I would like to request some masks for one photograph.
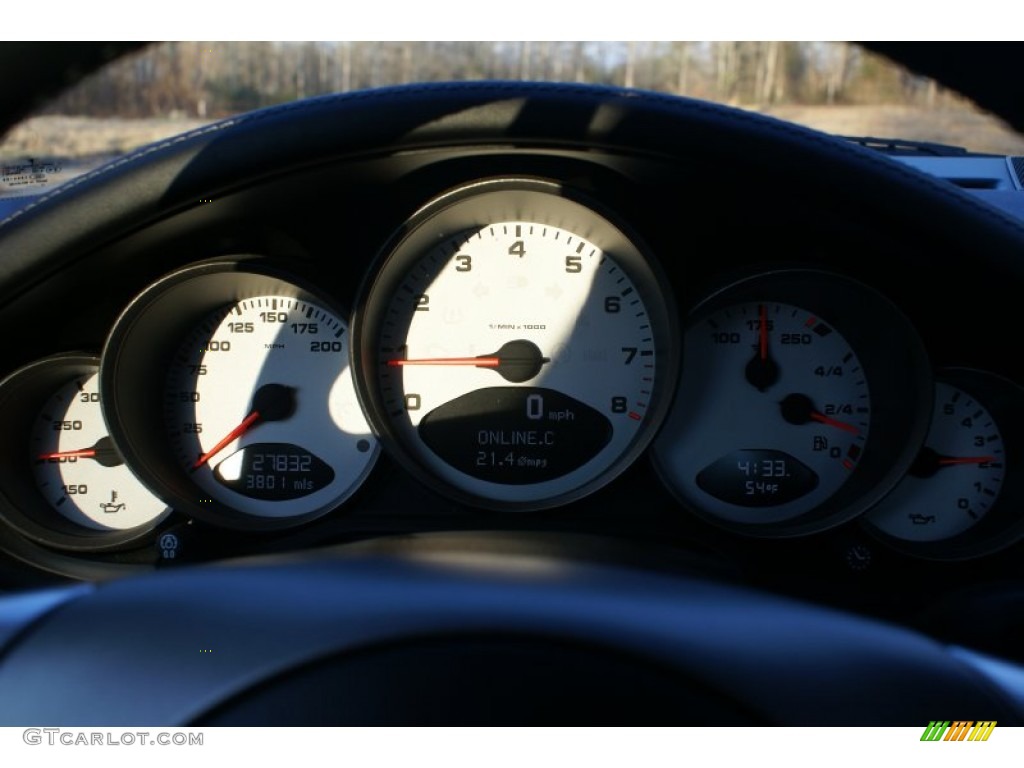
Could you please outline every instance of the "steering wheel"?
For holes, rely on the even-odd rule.
[[[720,583],[676,567],[653,570],[608,555],[608,546],[591,540],[481,533],[416,536],[277,557],[178,569],[97,585],[79,585],[0,599],[0,721],[2,725],[508,723],[919,725],[948,711],[1012,725],[1024,721],[1024,671],[883,623]],[[458,145],[644,150],[682,158],[695,151],[743,156],[762,173],[790,175],[813,190],[843,179],[843,195],[972,248],[993,278],[1024,285],[1024,228],[954,188],[849,143],[764,117],[698,101],[597,87],[545,84],[485,83],[421,85],[318,98],[234,118],[148,147],[53,191],[0,224],[0,302],[100,245],[185,208],[205,196],[332,158]]]

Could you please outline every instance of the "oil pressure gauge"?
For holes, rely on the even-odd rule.
[[[867,528],[892,546],[914,555],[935,559],[961,559],[991,552],[1016,542],[1024,531],[1019,511],[1024,501],[1024,479],[1021,475],[1020,426],[1024,421],[1024,392],[1014,384],[991,373],[970,369],[947,369],[937,373],[935,400],[930,429],[924,444],[905,477],[889,495],[863,519]]]
[[[684,367],[673,408],[655,445],[654,461],[663,479],[688,509],[716,524],[749,535],[784,536],[813,532],[854,517],[893,486],[915,455],[927,423],[930,382],[925,354],[910,324],[887,300],[861,284],[835,274],[809,270],[784,270],[742,280],[704,300],[693,312],[685,338]]]

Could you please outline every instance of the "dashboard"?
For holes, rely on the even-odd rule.
[[[398,538],[482,532],[574,551],[614,551],[617,558],[752,586],[899,622],[955,642],[1020,659],[1021,628],[998,607],[1019,598],[1024,527],[1024,397],[1015,345],[1020,229],[951,188],[872,153],[789,126],[689,105],[692,135],[657,133],[665,104],[583,89],[494,90],[380,96],[377,127],[340,121],[358,100],[318,100],[145,151],[111,180],[98,173],[48,205],[65,209],[56,233],[46,211],[26,210],[7,221],[0,327],[7,329],[1,384],[0,577],[8,588],[101,579],[228,559]],[[973,597],[981,591],[993,600],[982,616]]]

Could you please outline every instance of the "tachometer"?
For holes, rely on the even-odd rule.
[[[832,274],[807,270],[787,270],[745,279],[706,300],[694,311],[685,339],[686,366],[671,414],[655,446],[655,463],[671,489],[694,512],[726,528],[756,535],[791,535],[818,530],[854,516],[889,489],[913,457],[926,428],[930,390],[926,358],[911,326],[885,299],[860,284]]]
[[[355,327],[360,390],[380,429],[400,459],[424,480],[475,504],[504,509],[533,509],[564,503],[609,482],[645,446],[663,415],[678,363],[675,327],[667,298],[637,240],[592,207],[565,197],[555,184],[506,180],[477,184],[441,198],[416,215],[388,251],[383,267],[368,289]]]
[[[358,488],[372,467],[379,449],[355,396],[349,365],[347,324],[327,298],[264,266],[217,263],[182,269],[151,286],[123,313],[108,341],[101,374],[112,436],[143,478],[165,498],[202,519],[245,528],[275,528],[308,521],[337,506]]]

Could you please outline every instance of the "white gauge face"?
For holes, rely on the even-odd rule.
[[[446,239],[414,261],[387,304],[378,340],[380,400],[398,440],[415,461],[448,485],[485,500],[524,505],[544,502],[592,483],[619,461],[648,426],[658,370],[652,318],[636,284],[613,257],[571,230],[529,221],[499,221]]]
[[[59,390],[43,407],[33,429],[31,440],[34,479],[39,490],[55,510],[70,521],[87,528],[103,531],[126,530],[155,522],[169,512],[167,506],[141,483],[126,466],[107,433],[101,410],[97,388],[98,374],[80,376]]]
[[[847,482],[861,457],[868,435],[870,404],[868,385],[856,353],[833,325],[803,309],[786,303],[753,302],[734,305],[715,313],[692,326],[685,335],[684,372],[671,414],[655,449],[664,475],[691,508],[721,520],[746,524],[783,522],[817,508]]]
[[[347,326],[335,313],[309,301],[281,296],[260,296],[243,300],[212,314],[188,337],[172,363],[166,386],[166,424],[176,455],[201,493],[239,512],[255,516],[279,518],[304,515],[329,508],[345,499],[356,489],[372,467],[379,449],[355,397],[348,360]]]
[[[1003,485],[1005,450],[998,426],[985,408],[963,389],[939,381],[936,385],[936,396],[931,426],[924,447],[906,477],[867,517],[868,521],[890,536],[912,542],[932,542],[953,538],[979,523],[998,499]]]

